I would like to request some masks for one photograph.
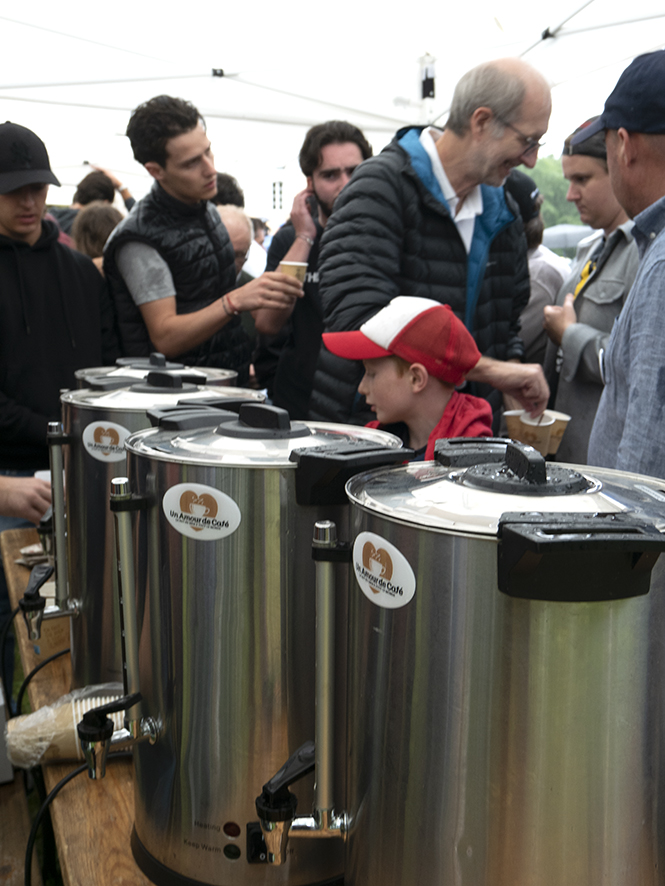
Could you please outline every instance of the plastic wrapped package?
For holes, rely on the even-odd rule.
[[[88,710],[111,702],[123,694],[122,683],[108,683],[75,690],[59,699],[51,705],[45,706],[30,714],[14,717],[6,723],[6,740],[9,759],[15,767],[28,769],[41,764],[69,760],[84,760],[78,740],[77,725]],[[116,731],[123,728],[124,711],[111,715]]]

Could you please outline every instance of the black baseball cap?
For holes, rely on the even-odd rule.
[[[517,169],[513,168],[504,183],[504,189],[512,195],[518,205],[522,219],[525,224],[532,219],[537,217],[540,211],[540,206],[537,200],[540,194],[539,188],[536,183],[531,177]]]
[[[571,142],[573,146],[586,140],[601,130],[624,128],[628,131],[649,134],[665,134],[665,49],[637,56],[621,75],[614,89],[606,101],[603,112],[596,121],[574,136]]]
[[[60,183],[51,169],[47,150],[41,139],[33,132],[25,127],[8,121],[0,126],[0,194],[6,194],[28,184],[53,184],[60,187]]]
[[[563,152],[563,156],[572,156],[576,155],[589,156],[602,160],[606,160],[607,154],[605,139],[605,130],[602,129],[589,137],[585,131],[592,126],[600,119],[599,114],[587,120],[582,124],[570,135],[566,139],[564,143]],[[577,141],[576,137],[580,132],[584,132],[583,141]]]

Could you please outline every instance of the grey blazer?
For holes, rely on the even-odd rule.
[[[637,247],[631,233],[633,222],[629,220],[612,232],[598,257],[597,266],[574,302],[578,321],[565,331],[560,349],[549,341],[543,366],[550,385],[555,382],[557,365],[561,366],[554,408],[572,416],[557,455],[556,460],[586,465],[589,436],[603,387],[599,363],[599,353],[607,345],[615,319],[619,315],[636,275],[639,259]],[[603,232],[598,231],[580,242],[570,275],[559,291],[555,304],[562,305],[568,292],[573,292],[584,266],[602,242]]]

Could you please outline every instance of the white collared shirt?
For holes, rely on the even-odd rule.
[[[420,138],[420,142],[430,158],[434,175],[450,208],[451,215],[457,227],[468,254],[472,242],[476,215],[482,215],[483,209],[482,193],[479,185],[472,189],[467,195],[458,212],[459,199],[448,179],[436,148],[436,142],[443,132],[433,126],[423,129]]]

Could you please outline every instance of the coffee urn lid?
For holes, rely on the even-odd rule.
[[[352,478],[346,486],[349,499],[357,505],[395,520],[433,530],[475,535],[496,536],[503,516],[517,513],[537,521],[539,514],[571,515],[598,514],[608,515],[633,512],[644,518],[661,531],[665,531],[665,481],[634,474],[593,467],[547,463],[533,448],[505,440],[462,439],[437,442],[437,461],[412,463],[402,467],[361,473]]]
[[[132,383],[130,379],[144,379],[151,372],[156,371],[180,376],[189,383],[216,386],[230,384],[237,379],[237,371],[212,367],[190,367],[178,362],[170,361],[162,354],[155,352],[148,357],[119,357],[114,366],[91,367],[77,370],[75,376],[85,388],[97,380],[104,378],[120,380],[126,386]]]
[[[208,397],[215,399],[226,398],[251,400],[262,403],[265,399],[264,394],[256,390],[227,386],[209,386],[202,384],[193,384],[187,380],[187,375],[183,376],[176,374],[153,371],[145,378],[132,379],[103,376],[97,379],[87,379],[91,387],[66,392],[61,397],[62,402],[78,406],[108,411],[144,412],[148,409],[175,405],[183,401]]]
[[[346,445],[352,448],[368,444],[391,449],[401,449],[402,443],[398,437],[383,431],[350,425],[291,421],[286,410],[262,404],[247,403],[241,406],[238,414],[230,413],[222,415],[214,427],[191,428],[190,419],[184,414],[182,430],[173,430],[173,418],[169,430],[155,429],[134,433],[126,442],[126,450],[156,459],[186,464],[232,467],[280,467],[296,469],[298,461],[294,453],[334,445]]]

